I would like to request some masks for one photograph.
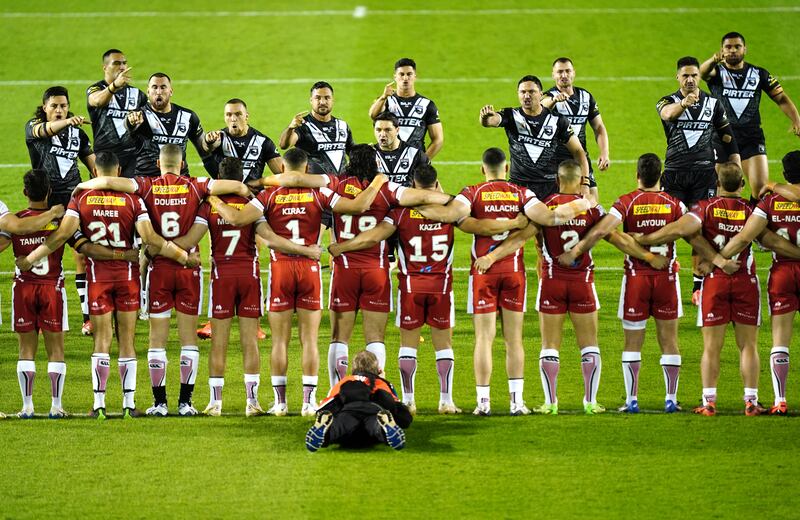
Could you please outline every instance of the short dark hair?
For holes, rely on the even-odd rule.
[[[314,90],[319,89],[326,88],[330,89],[333,94],[334,90],[333,87],[327,82],[325,81],[317,81],[317,82],[313,84],[310,90],[310,93],[313,93]]]
[[[356,144],[351,149],[349,156],[349,163],[345,166],[342,177],[353,176],[362,181],[367,181],[371,182],[377,173],[377,167],[376,150],[371,146],[367,144]]]
[[[308,154],[303,150],[299,148],[290,148],[284,153],[283,157],[283,161],[286,166],[292,169],[296,169],[301,167],[307,164],[308,160]]]
[[[740,33],[738,32],[732,31],[734,32],[729,32],[724,35],[721,40],[721,44],[723,44],[726,39],[735,39],[737,38],[742,40],[742,43],[746,45],[745,37]]]
[[[677,71],[686,66],[694,66],[699,67],[699,61],[694,57],[690,56],[686,56],[681,58],[677,61]]]
[[[430,163],[425,163],[417,165],[413,172],[413,180],[418,187],[425,188],[433,187],[437,183],[438,175],[436,170]]]
[[[41,106],[45,104],[49,98],[59,96],[66,96],[68,104],[69,102],[69,97],[68,90],[62,86],[52,86],[45,90],[42,97],[42,105],[38,106],[35,111],[34,116],[42,121],[46,121],[46,114]],[[69,111],[67,117],[72,117],[73,113]]]
[[[537,76],[531,75],[524,75],[518,82],[518,86],[525,82],[531,82],[535,83],[538,87],[541,92],[542,88],[542,84],[540,80]]]
[[[743,172],[740,166],[734,162],[727,162],[720,165],[718,173],[718,177],[720,185],[726,192],[734,192],[741,188],[743,177]]]
[[[98,151],[95,156],[95,166],[97,170],[104,172],[115,172],[119,166],[119,161],[117,156],[113,152],[105,151]]]
[[[410,58],[401,58],[395,63],[394,68],[395,70],[399,68],[409,66],[413,68],[416,72],[416,64],[414,60]]]
[[[124,54],[121,50],[113,48],[108,50],[102,55],[103,62],[105,63],[108,58],[111,54]]]
[[[160,72],[156,72],[151,75],[148,80],[148,84],[153,78],[166,78],[171,85],[171,79],[166,73]]]
[[[794,184],[800,183],[800,150],[795,150],[787,153],[782,159],[783,175],[787,182]]]
[[[555,59],[552,65],[553,66],[554,66],[558,63],[569,63],[572,65],[574,65],[571,59],[567,57],[558,57],[560,58]]]
[[[23,177],[24,189],[26,195],[32,202],[41,202],[46,200],[50,191],[50,182],[49,177],[46,171],[41,169],[31,169],[26,172]]]
[[[506,160],[506,156],[503,150],[499,148],[493,147],[484,151],[482,158],[482,163],[486,166],[493,168],[497,168],[503,164]]]
[[[243,179],[243,169],[242,162],[240,159],[233,157],[225,157],[219,164],[218,178],[220,179],[242,181]]]
[[[654,153],[645,153],[638,158],[637,165],[637,178],[640,179],[641,183],[644,188],[653,188],[659,181],[662,173],[661,169],[662,165],[660,158]]]
[[[559,163],[558,168],[558,173],[557,173],[559,182],[563,179],[564,182],[569,183],[580,181],[582,174],[582,169],[580,164],[575,159],[567,159]]]
[[[399,128],[399,121],[397,117],[393,114],[387,110],[380,113],[375,119],[373,125],[379,121],[388,121],[392,123],[395,128]]]
[[[246,110],[247,108],[247,104],[242,99],[238,98],[233,98],[228,100],[225,104],[240,104],[244,106]]]

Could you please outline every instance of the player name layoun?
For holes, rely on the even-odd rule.
[[[667,225],[667,221],[663,219],[649,219],[636,222],[636,227],[662,227]]]

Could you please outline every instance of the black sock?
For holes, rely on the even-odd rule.
[[[167,395],[165,386],[152,386],[152,391],[154,398],[154,404],[157,405],[162,404],[167,405]]]
[[[703,275],[693,274],[693,292],[696,291],[701,290],[702,283],[703,279]]]
[[[83,315],[83,322],[89,321],[89,316],[86,311],[87,311],[87,307],[86,303],[87,299],[87,288],[86,275],[85,273],[75,274],[75,284],[77,292],[79,296],[80,303]]]
[[[192,396],[194,388],[194,384],[181,383],[179,402],[181,404],[185,403],[190,405],[192,401]]]

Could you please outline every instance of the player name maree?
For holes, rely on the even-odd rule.
[[[91,211],[93,217],[109,218],[118,218],[119,214],[118,210],[106,209],[95,209]]]

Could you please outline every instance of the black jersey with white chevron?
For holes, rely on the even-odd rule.
[[[65,195],[71,192],[81,181],[78,160],[87,157],[93,153],[87,134],[79,127],[68,126],[54,136],[41,138],[33,136],[33,128],[44,121],[34,117],[25,124],[25,138],[32,168],[45,170],[48,174],[53,195]]]
[[[199,154],[201,149],[199,145],[204,136],[204,132],[196,113],[179,105],[172,103],[170,112],[166,113],[155,112],[148,102],[142,109],[144,122],[132,132],[137,145],[137,152],[136,176],[157,176],[161,174],[157,164],[161,147],[167,144],[175,144],[181,147],[183,154],[183,167],[180,173],[184,175],[189,175],[189,170],[186,160],[186,150],[187,142],[191,140],[195,144]]]
[[[347,123],[340,119],[333,117],[327,122],[320,121],[309,114],[304,117],[304,123],[294,130],[298,137],[296,147],[305,151],[309,155],[308,166],[309,173],[326,174],[339,174],[346,163],[345,156],[350,150],[354,144],[351,131]]]
[[[438,109],[432,100],[419,94],[409,97],[401,97],[395,93],[386,100],[385,109],[392,113],[398,118],[400,131],[399,136],[401,140],[424,151],[425,147],[425,136],[429,126],[440,122]]]
[[[578,138],[582,147],[587,153],[588,160],[588,153],[586,137],[586,124],[601,114],[592,94],[580,87],[573,87],[573,94],[564,101],[558,102],[553,106],[553,111],[562,115],[568,119],[573,132]],[[556,162],[559,163],[564,160],[573,158],[571,154],[565,145],[560,143],[556,151]],[[554,97],[561,92],[555,86],[547,91],[546,95]],[[590,159],[588,164],[592,165]]]
[[[242,162],[244,182],[262,178],[265,167],[270,160],[280,156],[274,143],[271,139],[252,127],[249,127],[248,132],[243,136],[231,136],[227,128],[220,129],[222,142],[212,153],[212,161],[204,161],[208,172],[213,178],[217,177],[219,164],[226,157],[238,158]]]
[[[674,121],[661,120],[667,141],[667,147],[665,159],[665,169],[683,169],[703,167],[712,165],[715,159],[712,143],[713,134],[729,124],[722,104],[715,98],[701,91],[698,102],[688,108]],[[675,103],[680,103],[684,97],[679,90],[674,93],[660,99],[656,106],[659,116],[664,106]]]
[[[561,143],[566,143],[573,134],[569,122],[566,118],[543,107],[537,116],[527,116],[520,107],[517,108],[505,108],[499,113],[501,117],[500,127],[505,129],[508,140],[511,160],[510,177],[511,182],[525,183],[555,180],[557,175],[557,165],[554,161],[557,145]]]
[[[103,80],[90,86],[86,91],[87,101],[87,108],[91,121],[95,151],[110,151],[119,156],[132,155],[135,151],[136,145],[131,135],[127,130],[125,123],[128,112],[141,109],[147,102],[147,96],[139,89],[131,86],[127,86],[114,92],[107,105],[103,106],[92,106],[88,103],[88,99],[91,94],[104,90],[108,87],[108,83]]]
[[[377,144],[373,146],[377,152],[378,164],[378,171],[383,174],[387,175],[391,181],[406,187],[410,187],[413,179],[413,170],[420,164],[429,164],[430,162],[428,158],[420,148],[408,144],[404,142],[400,141],[400,145],[397,149],[390,151],[382,151]]]
[[[734,131],[740,128],[751,129],[759,129],[761,124],[759,108],[762,90],[769,95],[781,86],[777,79],[764,69],[748,63],[740,70],[729,69],[721,62],[716,67],[717,74],[709,79],[707,83],[712,95],[721,101]]]

